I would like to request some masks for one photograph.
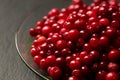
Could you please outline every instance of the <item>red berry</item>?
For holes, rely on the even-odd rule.
[[[110,22],[109,21],[107,18],[103,18],[102,19],[101,18],[99,22],[101,25],[108,26]]]
[[[99,43],[99,39],[97,38],[91,38],[89,44],[93,47],[98,47]]]
[[[94,50],[95,51],[91,51],[89,54],[93,57],[93,61],[96,62],[99,58],[99,53],[98,52]]]
[[[96,75],[96,80],[106,80],[106,78],[107,72],[102,70],[103,71],[99,71]]]
[[[40,60],[40,68],[43,69],[47,69],[49,65],[47,64],[49,63],[47,63],[45,58],[44,58]]]
[[[50,11],[49,11],[48,15],[49,17],[58,15],[59,14],[59,10],[56,8],[54,8]]]
[[[68,80],[78,80],[78,78],[74,76],[72,76],[67,79]]]
[[[36,50],[38,49],[33,47],[30,51],[30,53],[33,57],[39,54],[38,50]]]
[[[35,31],[35,28],[30,28],[29,33],[31,36],[36,36],[37,35]]]
[[[118,50],[115,49],[111,50],[108,54],[108,59],[111,61],[118,61],[120,58],[120,52]]]
[[[106,36],[101,36],[99,42],[100,45],[103,46],[107,46],[109,42],[109,38]]]
[[[64,67],[66,62],[65,61],[64,57],[60,57],[56,58],[56,65],[60,67]]]
[[[40,45],[44,43],[45,41],[46,43],[46,37],[42,36],[40,36],[37,40],[37,45]]]
[[[77,69],[74,69],[72,72],[72,76],[76,76],[77,78],[81,79],[82,75],[82,74],[81,70]]]
[[[58,40],[56,44],[57,49],[60,49],[61,50],[67,47],[67,42],[64,40]]]
[[[48,57],[47,55],[46,62],[49,63],[50,66],[52,66],[56,65],[56,57],[53,55],[49,55]]]
[[[106,80],[118,80],[118,76],[119,77],[117,73],[115,72],[109,72],[106,76]]]
[[[48,35],[51,31],[51,27],[49,26],[44,26],[42,29],[42,34],[46,36],[48,36]]]
[[[76,41],[79,37],[79,31],[75,29],[73,29],[69,31],[68,36],[68,40],[72,41]]]
[[[37,55],[35,56],[34,57],[34,62],[38,64],[39,64],[41,59],[42,59],[42,57],[38,55]]]
[[[116,63],[110,62],[108,65],[108,70],[110,71],[117,72],[119,69],[119,65]]]
[[[56,66],[52,67],[51,67],[48,73],[49,73],[49,75],[55,80],[59,80],[57,79],[61,78],[62,74],[62,72],[60,68]]]
[[[70,62],[69,66],[71,70],[78,69],[80,68],[81,64],[81,62],[77,60],[74,60],[70,61]]]

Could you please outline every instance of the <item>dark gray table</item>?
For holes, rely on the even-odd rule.
[[[52,6],[48,8],[56,7],[61,5],[54,4],[57,3],[61,3],[65,0],[0,0],[0,80],[41,80],[41,78],[35,75],[31,70],[26,67],[24,63],[23,63],[18,55],[15,45],[14,37],[17,30],[18,30],[19,26],[25,17],[37,8],[41,6],[42,7],[44,8],[41,9],[45,9],[49,11],[49,10],[45,8],[47,6]],[[65,4],[67,3],[62,3]]]

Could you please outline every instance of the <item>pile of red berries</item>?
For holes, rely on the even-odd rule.
[[[48,74],[52,77],[53,80],[120,80],[120,3],[116,0],[95,0],[89,5],[85,3],[81,0],[72,0],[72,4],[66,8],[61,8],[63,9],[59,10],[55,8],[50,11],[49,11],[47,16],[44,16],[42,20],[37,22],[34,28],[30,28],[29,32],[32,37],[34,37],[34,39],[33,43],[31,47],[30,53],[34,58],[34,62],[38,64],[40,68],[46,70]]]

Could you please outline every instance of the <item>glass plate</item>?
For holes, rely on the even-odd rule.
[[[51,80],[47,73],[43,71],[33,62],[33,58],[31,56],[29,52],[30,48],[31,45],[33,40],[30,36],[29,34],[29,30],[30,28],[35,26],[35,23],[39,20],[41,20],[43,16],[47,15],[48,11],[52,10],[51,9],[56,7],[60,9],[64,7],[66,7],[72,2],[69,0],[44,0],[40,1],[40,6],[37,8],[29,15],[28,16],[23,22],[20,27],[18,31],[15,35],[15,41],[16,47],[18,51],[19,55],[24,63],[26,64],[29,69],[30,69],[35,73],[43,79],[41,80]]]

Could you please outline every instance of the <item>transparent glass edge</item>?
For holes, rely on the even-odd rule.
[[[24,62],[26,66],[38,76],[46,80],[51,80],[42,75],[39,74],[41,73],[39,73],[29,66],[29,65],[24,59],[20,52],[19,47],[18,49],[17,38],[18,34],[20,29],[19,28],[18,32],[15,33],[15,44],[18,54],[23,62]],[[20,28],[21,28],[21,27],[20,26]]]

